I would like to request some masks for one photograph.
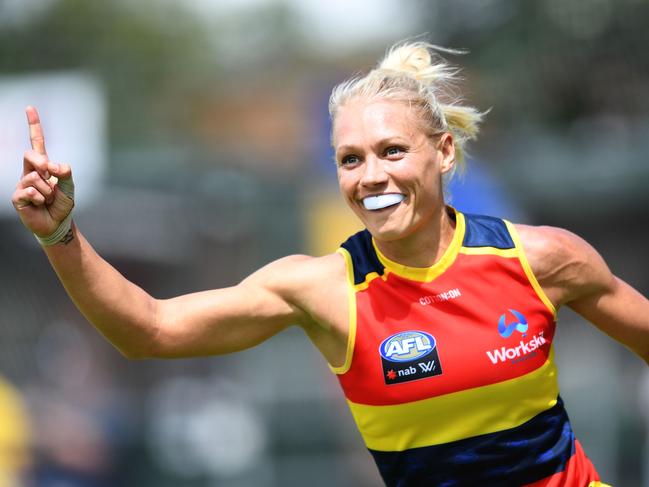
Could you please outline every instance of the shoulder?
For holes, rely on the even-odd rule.
[[[263,283],[273,286],[291,288],[295,286],[303,287],[318,283],[323,280],[339,277],[344,279],[346,274],[344,258],[338,252],[319,257],[297,254],[283,257],[267,264],[245,279],[241,284],[252,283]]]
[[[262,288],[279,296],[308,313],[311,296],[319,291],[325,291],[328,287],[346,285],[346,265],[343,257],[338,252],[319,257],[304,255],[290,255],[271,262],[258,270],[242,281],[241,285]]]
[[[612,284],[614,278],[600,254],[587,242],[576,234],[564,229],[548,226],[535,226],[516,224],[514,226],[519,235],[521,243],[533,273],[554,304],[558,306],[569,303],[583,296],[601,291]]]
[[[536,226],[519,224],[515,224],[514,226],[519,236],[530,264],[534,271],[539,271],[548,270],[554,268],[558,265],[565,265],[567,260],[579,259],[582,255],[582,251],[588,244],[582,239],[575,234],[562,228],[547,226]]]

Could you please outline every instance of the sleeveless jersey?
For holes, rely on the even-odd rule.
[[[452,242],[440,260],[429,268],[411,268],[389,260],[380,253],[367,229],[349,238],[338,250],[346,260],[349,285],[349,338],[345,365],[331,368],[337,375],[360,433],[388,486],[564,486],[600,485],[597,473],[575,439],[558,390],[557,375],[553,354],[556,312],[531,271],[515,229],[508,221],[486,216],[466,215],[448,208],[457,225]]]

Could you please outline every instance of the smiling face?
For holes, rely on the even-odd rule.
[[[377,241],[394,241],[410,237],[434,227],[444,208],[442,175],[452,169],[454,161],[453,137],[448,133],[433,135],[427,133],[415,109],[401,101],[352,99],[338,110],[333,129],[333,139],[338,169],[339,186],[346,201]]]

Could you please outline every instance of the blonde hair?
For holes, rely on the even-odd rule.
[[[329,113],[333,123],[339,110],[347,102],[354,98],[379,99],[388,99],[402,101],[418,109],[424,128],[431,136],[444,132],[450,132],[454,138],[456,157],[456,165],[463,169],[466,142],[476,138],[479,131],[479,125],[485,114],[474,107],[465,105],[457,87],[459,76],[459,69],[449,64],[439,53],[462,54],[462,51],[443,48],[424,42],[406,42],[392,46],[377,67],[364,76],[354,77],[336,86],[332,91],[329,102]]]

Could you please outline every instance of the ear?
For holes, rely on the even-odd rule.
[[[447,173],[453,169],[455,164],[455,149],[454,140],[452,134],[448,132],[446,132],[441,135],[437,145],[437,147],[441,155],[440,169],[443,174]]]

